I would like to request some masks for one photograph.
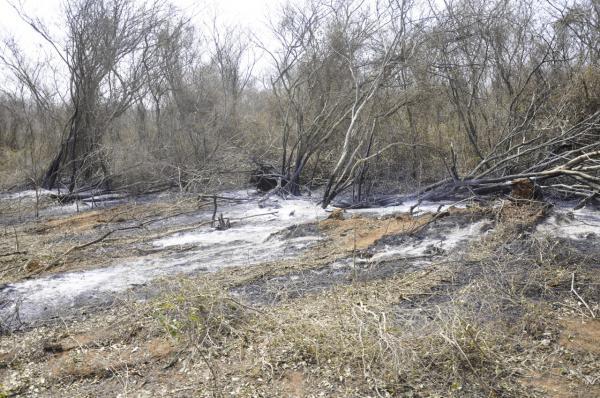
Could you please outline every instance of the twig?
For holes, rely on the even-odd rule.
[[[585,197],[574,207],[574,210],[576,210],[580,209],[584,207],[591,201],[592,201],[598,197],[598,192],[593,192],[593,193]]]
[[[100,237],[84,244],[73,246],[59,257],[63,257],[73,252],[74,251],[82,249],[102,241],[112,234],[119,231],[135,229],[141,228],[140,224],[134,226],[118,228],[109,231]]]
[[[214,195],[198,195],[197,198],[200,199],[213,199],[226,200],[236,202],[243,202],[250,201],[253,199],[251,198],[240,198],[224,196]]]
[[[190,211],[177,212],[166,216],[148,220],[143,222],[139,225],[144,226],[145,226],[158,222],[166,220],[170,218],[172,218],[184,215],[188,215],[198,213],[198,210],[202,208],[200,207],[201,208]]]
[[[590,312],[593,319],[597,318],[596,317],[594,313],[587,303],[585,301],[579,294],[574,287],[575,274],[573,271],[572,276],[571,287],[571,291]]]
[[[261,310],[248,305],[244,304],[239,301],[234,299],[235,298],[227,297],[226,299],[240,306],[249,310],[251,310],[261,314],[266,314],[265,312]]]
[[[409,214],[412,215],[413,215],[414,210],[421,205],[422,201],[422,199],[419,199],[414,205],[410,207]]]
[[[19,245],[18,234],[16,229],[13,225],[13,229],[15,238],[15,251],[18,252],[20,251]]]
[[[29,253],[26,251],[15,251],[8,253],[0,254],[0,257],[6,257],[16,255],[24,255]]]
[[[194,225],[180,228],[163,232],[147,237],[144,238],[145,240],[150,239],[156,239],[161,237],[191,230],[198,228],[202,226],[209,225],[213,222],[209,220],[210,221],[205,221]]]
[[[217,205],[218,207],[217,201],[217,197],[215,194],[213,197],[213,208],[212,221],[211,226],[214,227],[216,221]]]

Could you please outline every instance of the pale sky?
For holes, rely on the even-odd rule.
[[[289,2],[302,2],[306,0],[167,0],[182,11],[184,15],[191,16],[193,24],[201,28],[211,21],[216,16],[219,22],[249,29],[262,40],[269,43],[269,29],[267,25],[270,16],[277,13],[282,4]],[[29,17],[41,19],[50,30],[54,38],[59,38],[63,30],[61,26],[62,20],[62,5],[66,0],[0,0],[0,51],[3,50],[1,43],[9,38],[14,38],[29,60],[46,62],[46,60],[56,58],[48,46],[32,28],[22,21],[10,4],[21,4],[25,12]],[[254,72],[265,71],[269,68],[270,57],[264,56],[256,60]],[[6,84],[9,78],[5,72],[4,67],[0,65],[0,84]],[[435,3],[441,0],[429,0]],[[377,0],[366,0],[369,2]],[[136,0],[141,2],[145,0]]]
[[[215,14],[222,20],[229,23],[260,30],[266,21],[266,16],[285,0],[171,0],[172,4],[181,9],[185,14],[194,15],[195,22],[199,23],[204,19],[210,19]],[[23,23],[10,5],[9,1],[18,4],[19,0],[0,0],[0,37],[6,37],[6,33],[21,41],[34,41],[35,37],[30,28]],[[29,16],[39,17],[50,25],[60,22],[59,18],[61,5],[65,0],[20,0]]]
[[[60,35],[61,29],[61,8],[65,0],[0,0],[0,42],[13,37],[29,59],[33,60],[48,59],[54,56],[44,41],[24,22],[20,19],[17,12],[11,7],[10,3],[17,4],[21,3],[23,8],[28,16],[41,19],[48,26],[55,37]],[[268,16],[287,0],[170,0],[170,3],[180,9],[184,15],[192,16],[193,25],[200,26],[211,21],[216,16],[218,20],[223,23],[249,29],[260,37],[266,35]],[[4,68],[0,66],[0,84],[7,83],[7,76],[4,72]],[[269,61],[264,57],[257,66],[264,71],[265,65],[259,66]],[[3,48],[0,44],[0,52]]]

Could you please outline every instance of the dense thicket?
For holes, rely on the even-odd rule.
[[[174,8],[161,3],[141,3],[130,0],[72,0],[64,3],[65,34],[53,37],[39,20],[22,14],[23,21],[39,33],[53,50],[56,62],[36,62],[7,37],[0,56],[8,82],[0,92],[0,177],[5,187],[28,181],[49,188],[59,186],[74,190],[96,186],[133,189],[168,184],[187,190],[212,189],[218,184],[247,182],[248,172],[258,167],[268,171],[289,193],[298,194],[305,188],[322,187],[325,204],[341,193],[351,193],[354,200],[363,202],[376,192],[416,189],[440,181],[436,186],[481,186],[515,176],[552,180],[547,189],[585,197],[596,194],[600,186],[598,155],[600,94],[600,3],[596,0],[535,1],[531,0],[467,0],[423,3],[411,0],[322,0],[296,1],[281,7],[277,14],[270,16],[270,38],[211,23],[199,28]]]

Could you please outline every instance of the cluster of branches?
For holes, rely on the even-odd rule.
[[[422,190],[432,197],[453,194],[470,189],[493,190],[489,185],[524,177],[543,179],[568,175],[577,185],[558,184],[563,192],[588,196],[597,192],[594,158],[598,139],[596,116],[599,95],[597,54],[599,9],[595,2],[576,2],[559,5],[549,1],[541,13],[536,2],[524,0],[490,2],[477,0],[450,1],[423,13],[423,5],[409,0],[377,1],[374,10],[362,1],[314,1],[303,6],[287,6],[273,30],[280,45],[278,51],[269,51],[277,70],[271,82],[282,133],[281,173],[291,194],[298,193],[299,182],[311,160],[317,169],[323,163],[322,156],[328,157],[325,187],[322,202],[325,207],[339,194],[352,187],[354,203],[364,201],[365,182],[381,177],[381,167],[372,167],[383,158],[390,167],[407,167],[400,175],[416,179],[424,159],[435,169],[442,165],[449,178],[439,172],[429,174],[435,180],[441,180]],[[586,97],[583,101],[574,100],[572,91],[580,82]],[[388,152],[399,154],[400,160],[391,161]]]
[[[600,192],[600,110],[571,127],[560,131],[548,137],[546,130],[537,131],[533,137],[517,142],[515,132],[497,144],[497,148],[487,156],[471,171],[463,177],[456,174],[449,178],[428,186],[420,192],[421,199],[435,199],[450,195],[487,194],[506,190],[513,181],[528,179],[551,192],[568,197],[581,197],[584,203],[596,198]]]
[[[375,10],[365,6],[365,2],[349,1],[324,2],[314,1],[304,6],[288,5],[283,9],[280,21],[272,26],[274,35],[280,46],[275,50],[266,49],[273,61],[276,72],[269,82],[277,105],[276,116],[281,124],[281,173],[288,182],[286,186],[290,193],[299,194],[300,181],[312,159],[315,168],[319,166],[319,156],[324,155],[334,160],[327,175],[323,200],[324,207],[337,195],[364,178],[367,161],[383,152],[385,147],[373,152],[373,145],[380,120],[387,118],[408,102],[408,96],[399,80],[405,70],[417,43],[411,35],[420,29],[409,16],[412,5],[410,0],[401,0],[378,4]],[[326,153],[327,145],[333,142],[338,144],[334,151]],[[396,91],[395,99],[385,98],[390,91]]]
[[[242,172],[256,162],[271,181],[262,185],[295,195],[320,184],[323,206],[348,193],[355,204],[368,201],[379,192],[406,186],[418,189],[424,198],[455,194],[494,192],[515,178],[532,178],[553,192],[589,198],[598,194],[598,111],[600,107],[600,8],[595,0],[473,0],[449,0],[442,3],[413,0],[305,0],[286,3],[270,18],[270,37],[243,34],[239,29],[223,28],[213,20],[200,29],[165,2],[144,3],[131,0],[69,0],[64,4],[65,38],[55,39],[41,21],[18,10],[23,20],[47,42],[61,65],[47,71],[48,62],[31,62],[13,41],[7,40],[0,56],[0,62],[12,72],[14,90],[4,90],[0,99],[0,145],[16,148],[27,136],[50,137],[52,153],[30,151],[30,157],[46,159],[31,173],[44,187],[65,186],[71,191],[83,186],[103,184],[107,188],[124,179],[147,179],[143,173],[133,173],[132,153],[146,151],[142,168],[155,168],[182,189],[197,189],[223,173]],[[256,54],[262,52],[269,67],[253,68]],[[60,82],[65,81],[68,89],[61,93]]]

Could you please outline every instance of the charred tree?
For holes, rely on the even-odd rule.
[[[73,191],[77,185],[102,183],[106,186],[110,185],[109,166],[102,145],[102,139],[114,121],[126,111],[145,88],[148,72],[156,67],[159,32],[173,12],[157,3],[138,5],[132,0],[77,0],[64,3],[66,34],[64,40],[55,40],[39,19],[30,18],[17,8],[21,18],[49,43],[65,66],[67,71],[68,91],[66,107],[70,109],[70,114],[58,152],[46,170],[42,184],[47,189],[54,188],[66,176],[69,191]]]

